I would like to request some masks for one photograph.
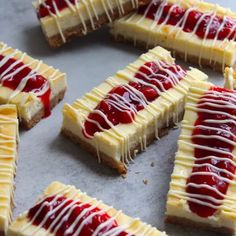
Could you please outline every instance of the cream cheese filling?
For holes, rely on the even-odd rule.
[[[234,68],[230,67],[231,68],[226,68],[225,71],[224,78],[225,76],[224,87],[224,88],[231,89],[236,89],[236,72]]]
[[[100,201],[97,200],[88,196],[84,193],[72,186],[62,184],[58,182],[54,182],[46,189],[41,199],[46,198],[50,196],[61,195],[67,198],[77,201],[79,200],[82,203],[88,203],[92,205],[96,205],[100,209],[104,210],[109,216],[114,218],[118,224],[118,229],[123,229],[128,233],[133,234],[139,236],[165,236],[166,234],[161,232],[152,226],[142,222],[138,219],[134,219],[126,215],[122,211],[118,211],[112,207],[110,207]],[[42,236],[47,235],[52,236],[56,234],[51,233],[43,228],[34,226],[27,218],[27,211],[20,216],[16,220],[11,226],[8,231],[8,236],[15,236],[38,235]],[[87,218],[86,218],[83,223],[86,223]],[[59,220],[58,224],[59,226],[61,222]],[[105,222],[106,224],[110,222]],[[109,235],[114,235],[110,233]]]
[[[48,80],[51,91],[51,96],[50,101],[61,92],[67,89],[67,85],[66,78],[65,74],[61,73],[60,71],[48,66],[41,61],[36,60],[30,57],[26,54],[18,50],[13,49],[9,47],[4,43],[0,43],[0,55],[5,56],[4,60],[0,61],[0,66],[4,64],[8,59],[12,58],[19,62],[23,62],[25,66],[29,67],[34,73],[42,75],[46,79]],[[8,103],[12,104],[16,104],[19,114],[19,116],[27,121],[31,120],[31,119],[37,112],[43,108],[43,104],[36,94],[31,92],[27,93],[21,91],[26,83],[22,84],[22,86],[18,86],[18,88],[14,90],[3,86],[0,83],[0,104],[4,104]],[[6,75],[8,76],[13,75],[14,71],[13,73]],[[4,78],[3,74],[1,79],[5,79]]]
[[[176,154],[175,161],[175,166],[171,177],[170,188],[168,194],[166,216],[174,216],[180,218],[190,219],[193,221],[203,223],[213,227],[223,227],[235,230],[236,225],[235,221],[236,217],[236,188],[235,186],[236,182],[236,178],[235,174],[232,182],[231,182],[221,206],[220,205],[217,211],[213,216],[206,218],[201,217],[195,214],[189,209],[188,202],[188,197],[186,191],[186,183],[188,178],[191,174],[194,163],[194,146],[188,143],[192,143],[191,139],[195,121],[197,120],[198,115],[193,106],[197,104],[199,98],[213,85],[209,83],[195,83],[190,89],[190,91],[187,97],[186,106],[185,108],[186,110],[184,118],[182,122],[182,127],[180,137],[178,143],[178,150]],[[236,157],[236,148],[235,147],[232,154]],[[236,158],[232,159],[236,163]],[[195,102],[192,98],[196,98]]]
[[[133,8],[136,9],[139,4],[139,0],[97,0],[84,0],[80,1],[77,1],[75,5],[70,4],[69,6],[61,11],[56,11],[56,14],[51,12],[50,16],[47,16],[40,19],[42,26],[44,34],[49,38],[59,34],[61,35],[63,42],[66,42],[66,39],[64,35],[63,31],[73,28],[77,26],[82,25],[84,34],[87,34],[88,29],[87,28],[87,22],[89,22],[94,30],[96,29],[96,23],[101,15],[105,14],[109,21],[112,22],[112,16],[115,9],[119,9],[119,15],[122,16],[124,15],[124,5],[128,3],[132,4]],[[34,3],[35,7],[37,11],[38,4]]]
[[[232,40],[216,40],[218,39],[211,40],[206,38],[202,39],[197,36],[194,32],[190,33],[184,32],[181,27],[173,26],[164,24],[165,20],[162,24],[158,24],[154,21],[136,13],[134,13],[120,19],[115,22],[112,26],[111,33],[116,37],[122,36],[129,41],[132,40],[135,44],[139,41],[146,43],[147,48],[159,45],[182,54],[187,62],[188,56],[198,58],[198,63],[200,67],[204,63],[204,59],[214,64],[218,63],[222,64],[222,68],[223,70],[225,65],[232,66],[236,60],[236,42]],[[186,1],[170,0],[162,2],[169,3],[173,3],[191,9],[196,9],[209,14],[209,12],[214,12],[219,15],[236,17],[236,14],[228,10],[213,4],[209,4],[198,1],[188,0]],[[156,16],[157,20],[158,16]]]
[[[196,69],[189,71],[184,79],[179,82],[179,84],[165,92],[161,93],[159,98],[158,98],[144,109],[140,111],[136,114],[135,121],[129,124],[120,124],[110,129],[95,133],[95,136],[91,139],[85,138],[82,132],[84,123],[88,116],[112,88],[118,85],[129,83],[132,78],[134,78],[134,75],[145,62],[158,60],[162,60],[172,64],[174,63],[174,59],[171,57],[169,52],[162,48],[158,47],[144,54],[135,62],[122,71],[119,71],[115,76],[111,77],[99,86],[86,95],[82,99],[78,99],[73,105],[66,104],[63,109],[64,119],[62,129],[70,131],[86,143],[88,143],[97,149],[98,158],[100,152],[104,153],[116,160],[117,162],[121,162],[125,165],[129,163],[132,160],[130,150],[139,143],[143,150],[146,148],[147,138],[149,134],[155,132],[155,136],[158,140],[158,129],[172,120],[177,123],[178,122],[177,118],[183,110],[184,99],[193,80],[203,80],[208,79],[206,75]]]
[[[13,195],[14,189],[14,177],[16,172],[17,152],[17,144],[19,140],[18,129],[18,124],[16,107],[13,105],[1,105],[0,108],[0,232],[6,232],[7,228],[12,220],[12,208],[14,205]]]

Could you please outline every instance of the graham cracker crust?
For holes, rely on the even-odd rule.
[[[87,32],[86,34],[96,30],[100,28],[105,25],[109,24],[110,22],[106,14],[107,13],[101,14],[103,15],[98,16],[98,20],[95,16],[93,19],[94,24],[94,28],[92,27],[90,19],[85,22],[87,28]],[[81,24],[74,27],[69,28],[63,31],[63,34],[66,40],[66,42],[68,42],[75,38],[80,37],[85,35],[83,31],[84,29],[83,25]],[[124,11],[121,15],[118,8],[113,9],[113,12],[109,14],[112,21],[113,21],[122,17],[128,14],[134,10],[137,9],[133,7],[132,2],[131,0],[130,1],[124,4],[123,7]],[[53,48],[57,48],[63,45],[64,43],[60,34],[58,34],[51,37],[46,37],[48,41],[50,46]],[[143,5],[149,3],[149,0],[140,0],[138,5]]]
[[[32,128],[43,118],[44,114],[44,108],[42,108],[38,113],[34,115],[34,117],[30,120],[29,121],[22,118],[21,117],[20,123],[24,128],[28,130]],[[52,109],[63,99],[65,94],[66,90],[61,91],[57,96],[56,96],[51,100],[50,107]]]
[[[212,69],[215,71],[220,72],[224,72],[224,68],[230,65],[224,65],[224,67],[221,63],[217,62],[215,64],[214,60],[211,61],[203,58],[202,60],[201,58],[201,65],[199,65],[199,58],[195,56],[188,55],[187,60],[187,62],[195,64],[201,67],[207,67]],[[127,38],[122,35],[115,35],[117,36],[112,35],[112,37],[115,41],[125,43],[133,43],[134,41],[135,40],[131,38]],[[159,46],[157,45],[147,45],[147,43],[143,41],[137,40],[135,43],[135,47],[146,50],[151,49],[156,46]],[[174,50],[170,47],[166,47],[166,49],[172,52],[172,54],[178,58],[185,60],[185,53],[178,51]],[[236,61],[235,64],[236,66]]]
[[[102,152],[100,152],[100,157],[101,163],[103,163],[118,171],[120,175],[125,176],[126,176],[127,172],[127,168],[125,166],[121,161],[117,161],[112,157]],[[76,135],[69,130],[62,128],[61,133],[63,135],[71,140],[75,143],[77,143],[81,145],[81,147],[88,151],[89,153],[93,154],[94,157],[97,157],[97,151],[95,147],[90,144],[85,142]],[[173,118],[170,118],[169,122],[169,126],[167,123],[162,127],[158,130],[159,137],[162,137],[167,134],[169,129],[174,127],[175,125]],[[142,152],[142,148],[140,143],[137,144],[137,145],[130,150],[131,156],[133,159],[138,153]],[[155,133],[154,128],[152,133],[147,137],[147,146],[148,146],[156,140]],[[178,120],[182,120],[184,112],[183,111],[178,114]],[[138,150],[137,151],[137,152],[134,151]]]
[[[91,145],[87,143],[83,142],[84,141],[70,131],[66,129],[62,129],[61,132],[61,134],[68,138],[75,143],[81,144],[80,145],[81,147],[86,150],[90,153],[95,157],[97,156],[97,152],[95,148]],[[100,152],[100,154],[101,162],[109,166],[114,169],[117,169],[120,174],[126,174],[126,170],[124,166],[121,162],[116,162],[115,160],[108,156],[104,153]]]
[[[166,223],[174,224],[178,224],[189,227],[194,227],[198,228],[200,227],[201,229],[216,232],[222,234],[234,235],[236,231],[231,228],[223,227],[214,227],[206,223],[201,223],[203,222],[198,223],[185,218],[173,216],[167,216],[165,220]]]

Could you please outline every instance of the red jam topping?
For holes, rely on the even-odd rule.
[[[39,225],[57,236],[65,236],[63,235],[71,236],[75,235],[88,236],[92,236],[93,233],[102,223],[103,225],[97,235],[102,235],[108,232],[117,228],[118,233],[115,235],[120,236],[124,236],[129,235],[119,227],[115,219],[113,219],[105,212],[98,208],[87,203],[83,203],[73,201],[62,196],[53,196],[47,198],[29,210],[28,214],[28,218],[32,221],[33,225],[38,226]]]
[[[202,217],[210,217],[215,213],[220,205],[220,200],[223,200],[229,186],[229,181],[232,180],[235,173],[236,168],[232,161],[233,157],[232,152],[235,146],[232,142],[236,142],[236,125],[235,121],[236,113],[236,94],[229,90],[216,87],[212,87],[200,100],[198,104],[198,117],[195,123],[195,127],[192,134],[192,143],[199,146],[194,149],[195,164],[192,170],[192,174],[187,181],[187,185],[186,192],[193,195],[192,199],[207,203],[204,205],[190,200],[188,203],[191,211]]]
[[[22,92],[26,92],[27,93],[31,92],[35,93],[39,93],[45,90],[46,86],[48,86],[48,89],[42,94],[38,96],[41,100],[44,106],[44,110],[45,112],[44,116],[46,117],[50,115],[51,111],[50,106],[50,98],[51,90],[47,80],[42,76],[32,71],[32,69],[25,65],[23,62],[17,61],[14,58],[10,58],[7,60],[2,64],[1,62],[6,59],[6,57],[2,55],[0,55],[0,84],[13,90],[16,90],[20,84],[26,82],[25,86],[23,86]],[[28,81],[23,81],[26,80]]]
[[[177,5],[172,4],[168,3],[163,4],[163,1],[157,0],[146,6],[140,6],[138,13],[144,15],[149,19],[157,21],[157,24],[161,24],[170,25],[174,26],[181,27],[184,32],[194,33],[202,39],[213,39],[222,40],[227,39],[236,41],[236,19],[228,17],[223,18],[215,15],[214,13],[203,13],[194,9],[194,7],[191,9],[185,9]]]
[[[96,132],[100,132],[104,129],[108,129],[119,124],[125,124],[132,123],[137,112],[144,109],[148,104],[158,98],[161,92],[164,92],[169,89],[178,84],[178,82],[185,77],[186,73],[181,67],[175,64],[171,65],[161,61],[162,62],[148,62],[143,65],[134,76],[136,80],[123,85],[117,86],[110,91],[105,99],[101,101],[91,114],[90,113],[85,122],[83,132],[86,138],[92,138]]]
[[[69,2],[73,5],[75,5],[77,0],[45,0],[44,2],[40,4],[38,10],[37,9],[38,17],[41,18],[48,16],[52,14],[56,14],[59,10],[59,12],[63,10],[68,7],[68,2]]]

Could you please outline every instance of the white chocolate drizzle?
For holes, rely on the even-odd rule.
[[[235,197],[222,193],[216,188],[207,184],[186,183],[186,180],[192,176],[211,176],[227,183],[235,188],[236,185],[235,174],[225,169],[219,168],[209,163],[198,164],[194,161],[204,161],[210,159],[216,161],[226,161],[236,167],[236,159],[235,152],[232,153],[227,151],[208,146],[196,144],[192,142],[192,138],[196,138],[207,141],[207,139],[212,138],[231,145],[235,147],[236,145],[235,141],[216,134],[207,136],[205,135],[193,135],[185,134],[192,132],[195,128],[205,130],[210,130],[224,132],[229,137],[236,138],[235,134],[230,131],[210,126],[210,124],[217,123],[227,124],[230,123],[235,126],[236,124],[236,117],[228,113],[217,110],[217,108],[221,109],[222,105],[226,109],[236,109],[236,93],[229,91],[220,92],[212,90],[205,90],[198,88],[194,88],[194,92],[190,92],[188,96],[188,102],[186,106],[186,114],[190,114],[193,110],[197,115],[199,112],[204,113],[224,115],[228,118],[221,120],[204,119],[204,124],[194,125],[187,120],[182,121],[182,129],[187,131],[182,131],[179,140],[179,150],[176,155],[175,164],[175,169],[172,175],[169,194],[170,197],[181,199],[214,209],[231,212],[236,212],[236,206]],[[190,186],[193,188],[201,188],[212,191],[222,198],[222,200],[209,195],[188,193],[185,189]],[[217,155],[198,158],[190,155],[189,153],[193,153],[194,148],[208,151],[212,151]],[[206,172],[198,171],[192,172],[192,168],[197,167],[205,167],[209,167],[219,173],[229,176],[231,178],[227,178],[213,172]],[[222,157],[220,154],[230,155],[233,159]],[[179,167],[187,169],[185,171],[177,171]],[[202,109],[201,107],[207,105],[208,109]],[[216,99],[220,97],[223,100]]]
[[[192,40],[194,35],[198,30],[203,20],[208,16],[210,16],[210,20],[208,22],[204,36],[201,40],[201,44],[199,47],[198,63],[201,68],[202,66],[202,59],[204,59],[202,54],[204,45],[208,42],[212,42],[211,46],[210,44],[211,52],[209,63],[214,66],[216,65],[217,59],[213,57],[214,49],[217,43],[219,44],[219,48],[224,48],[224,55],[222,61],[222,71],[225,67],[226,52],[231,45],[231,41],[232,42],[236,41],[236,19],[234,25],[223,41],[218,39],[219,34],[225,25],[227,21],[230,17],[228,16],[229,10],[225,10],[225,14],[222,21],[217,29],[214,39],[208,39],[207,36],[210,30],[211,25],[214,19],[217,15],[219,5],[215,4],[210,11],[202,13],[199,9],[199,7],[202,1],[196,1],[195,5],[193,5],[186,10],[182,18],[174,25],[169,25],[168,30],[164,28],[170,18],[172,10],[176,7],[182,7],[184,0],[177,0],[176,3],[170,2],[167,0],[152,0],[147,7],[143,15],[132,14],[117,21],[120,22],[131,22],[139,26],[145,25],[147,24],[143,23],[152,5],[161,2],[156,12],[153,20],[149,19],[151,23],[150,24],[148,30],[150,32],[147,36],[146,43],[146,47],[149,48],[155,46],[153,44],[149,46],[150,42],[150,34],[151,32],[158,31],[162,32],[168,37],[170,36],[173,40],[181,38],[180,33],[184,32],[188,40]],[[190,13],[195,10],[201,12],[202,14],[198,20],[193,30],[189,33],[183,31]],[[188,59],[188,47],[186,43],[183,49],[177,49],[184,53],[184,57],[186,62]],[[168,5],[168,4],[172,4],[168,13],[164,16],[163,13],[164,7]],[[123,33],[119,32],[119,28],[118,24],[113,32],[114,32],[115,37]],[[132,36],[135,45],[136,44],[137,36],[135,32]],[[157,24],[162,17],[165,17],[162,23]],[[174,51],[174,54],[176,49],[169,45],[168,47]],[[235,34],[233,38],[231,39],[233,33]],[[158,41],[158,44],[161,44],[161,41]],[[136,18],[136,16],[140,16]],[[137,19],[135,23],[135,19]]]
[[[18,123],[16,111],[15,112],[15,119],[7,115],[4,110],[11,109],[9,106],[4,105],[0,107],[0,182],[1,186],[0,203],[0,214],[3,218],[4,225],[7,227],[12,220],[12,204],[14,205],[13,195],[14,187],[14,177],[16,173],[17,152],[16,147],[17,149],[18,137]],[[15,134],[7,132],[12,129],[12,126],[15,126]],[[6,231],[6,228],[0,228],[0,231]]]
[[[160,108],[152,102],[148,102],[144,95],[133,87],[128,84],[130,81],[139,83],[142,85],[149,86],[156,90],[159,97],[165,98],[167,110],[168,110],[169,104],[173,104],[174,98],[171,92],[163,87],[160,81],[154,80],[161,86],[161,91],[155,86],[150,83],[134,77],[134,74],[138,73],[144,77],[148,81],[151,79],[144,73],[137,71],[141,69],[134,64],[132,64],[127,67],[131,74],[123,70],[117,73],[127,80],[127,83],[123,84],[117,83],[116,79],[112,77],[104,81],[113,88],[121,85],[125,90],[129,92],[131,96],[141,104],[142,104],[152,117],[155,122],[155,133],[156,139],[159,139],[158,132],[160,126],[158,123],[159,116],[166,115],[166,124],[168,125],[170,119],[167,114],[168,112],[164,114]],[[130,143],[129,136],[125,133],[117,128],[117,126],[112,124],[103,112],[92,107],[90,103],[85,100],[78,99],[75,103],[82,109],[88,111],[88,113],[95,113],[100,115],[107,123],[112,128],[108,129],[102,128],[98,121],[89,119],[87,114],[80,113],[83,120],[88,121],[94,124],[103,132],[107,133],[111,137],[118,140],[121,144],[121,161],[127,168],[127,164],[133,161],[130,151]],[[125,111],[130,109],[131,113],[135,114],[135,118],[132,122],[138,129],[142,128],[143,129],[142,134],[140,137],[140,145],[142,150],[146,150],[147,143],[145,130],[142,126],[146,119],[147,118],[131,107],[129,103],[121,96],[117,94],[112,95],[112,100],[110,99],[106,100],[107,94],[104,94],[102,90],[97,88],[92,91],[94,92],[86,95],[86,98],[99,101],[105,100],[120,111]],[[167,76],[163,75],[159,75],[172,84],[172,88],[178,91],[182,94],[186,94],[188,90],[179,80],[177,76],[178,72],[180,77],[187,80],[186,74],[183,70],[172,72],[169,68],[175,68],[173,65],[161,60],[154,60],[159,69],[167,73]],[[151,74],[152,75],[156,75],[150,68],[144,65],[147,62],[153,61],[153,58],[146,55],[142,55],[143,65]],[[100,152],[99,146],[96,142],[96,137],[99,136],[99,132],[95,133],[94,137],[90,137],[85,128],[82,128],[87,136],[93,139],[96,144],[98,157]],[[172,119],[178,124],[178,118],[181,111],[180,111],[176,105],[175,117]],[[80,123],[81,127],[84,127],[84,124]],[[181,68],[177,65],[176,65],[179,70]],[[165,103],[163,103],[164,107]]]
[[[36,11],[38,11],[40,6],[44,7],[44,8],[48,9],[49,16],[53,18],[55,22],[57,27],[63,43],[66,43],[66,37],[64,33],[64,29],[62,29],[62,16],[61,12],[68,9],[77,14],[83,28],[82,32],[85,36],[88,32],[88,25],[87,21],[90,20],[91,27],[94,31],[98,27],[97,24],[99,20],[99,15],[105,14],[109,22],[112,22],[115,10],[118,9],[119,15],[121,17],[125,15],[124,7],[129,1],[132,5],[133,9],[137,9],[139,5],[139,0],[99,0],[103,8],[103,14],[99,13],[96,8],[93,0],[75,0],[74,4],[69,1],[71,0],[63,0],[66,4],[66,8],[59,11],[56,1],[52,0],[52,8],[48,6],[45,0],[37,0],[37,7]],[[82,14],[81,9],[85,7],[86,15]]]
[[[225,88],[234,90],[235,88],[236,90],[236,74],[234,70],[234,68],[230,67],[231,68],[226,68],[224,78],[225,76],[224,87]]]
[[[75,208],[80,207],[85,207],[77,216],[74,221],[66,230],[64,235],[67,235],[73,233],[74,236],[79,236],[84,226],[88,225],[94,217],[103,214],[107,214],[111,217],[99,225],[92,234],[92,236],[98,236],[101,231],[102,230],[111,226],[113,222],[117,222],[117,226],[110,229],[103,233],[103,236],[115,236],[123,231],[127,231],[127,236],[136,235],[148,236],[153,232],[157,231],[156,229],[145,223],[141,223],[138,219],[134,219],[130,220],[128,224],[119,224],[119,218],[123,214],[122,211],[114,211],[113,207],[109,206],[104,206],[103,201],[98,201],[94,198],[88,198],[86,194],[81,192],[77,190],[72,186],[66,186],[62,185],[64,186],[54,193],[50,193],[50,195],[44,195],[39,202],[39,208],[34,215],[32,219],[29,219],[26,212],[24,215],[28,218],[28,223],[21,226],[19,230],[20,233],[29,233],[29,229],[32,236],[38,233],[45,236],[50,233],[56,236],[58,231],[65,221],[69,219]],[[43,210],[44,206],[46,206],[53,210],[50,210],[44,217],[39,225],[34,225],[33,221],[34,222]],[[53,216],[58,210],[60,213],[54,217],[47,230],[43,231],[40,231],[51,216]],[[53,209],[53,204],[61,197],[65,198]],[[97,208],[99,209],[90,214],[86,214]],[[134,225],[139,221],[139,225],[134,229]],[[50,197],[50,202],[45,200]],[[31,230],[31,225],[35,226]],[[80,223],[79,227],[78,225],[79,221]]]
[[[42,66],[42,61],[40,61],[33,59],[29,63],[24,63],[25,58],[27,57],[26,53],[23,53],[18,50],[13,50],[4,43],[0,43],[0,55],[3,55],[3,59],[0,62],[0,67],[4,66],[4,65],[9,59],[13,59],[16,61],[13,63],[0,74],[0,87],[4,86],[3,84],[6,79],[12,78],[22,71],[23,69],[28,67],[31,69],[30,73],[23,78],[15,90],[12,90],[11,94],[9,95],[7,103],[14,103],[14,98],[21,93],[22,97],[20,102],[18,105],[21,107],[23,107],[29,97],[29,96],[34,99],[40,101],[39,97],[45,94],[51,86],[54,80],[58,79],[65,75],[58,73],[58,70],[54,70],[50,75],[46,77],[47,79],[44,84],[44,85],[39,91],[35,90],[28,92],[23,92],[24,89],[28,81],[32,78],[42,75],[42,76],[52,69],[52,67],[47,67],[39,73],[39,71]],[[23,64],[15,70],[13,70],[10,72],[13,67],[21,63]]]

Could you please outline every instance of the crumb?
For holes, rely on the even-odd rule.
[[[140,174],[141,172],[136,171],[135,174]]]
[[[146,186],[148,184],[148,180],[146,179],[144,179],[143,182]]]
[[[173,157],[169,157],[171,158],[168,158],[168,162],[171,164],[174,164],[174,160]]]
[[[153,162],[151,162],[151,167],[154,167],[155,165],[155,163]]]
[[[178,129],[179,128],[181,123],[179,122],[175,123],[175,124],[173,128],[174,129]]]
[[[127,177],[127,174],[123,174],[120,176],[124,179],[128,178]]]

